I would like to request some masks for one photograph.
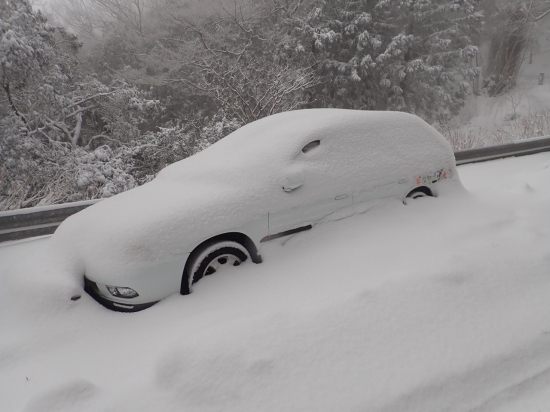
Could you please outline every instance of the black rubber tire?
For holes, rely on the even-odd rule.
[[[248,257],[243,251],[236,247],[224,246],[223,248],[217,249],[213,251],[203,258],[195,271],[191,274],[192,278],[192,284],[193,284],[200,280],[204,276],[211,273],[206,273],[207,268],[209,267],[214,260],[221,256],[228,255],[232,255],[236,260],[233,266],[237,266],[243,262],[247,260]]]
[[[412,191],[406,198],[415,199],[423,197],[428,197],[428,195],[422,191]]]
[[[428,189],[421,188],[417,188],[408,193],[406,197],[403,202],[406,206],[407,204],[409,199],[413,199],[412,200],[424,197],[433,197],[432,193],[428,193]]]

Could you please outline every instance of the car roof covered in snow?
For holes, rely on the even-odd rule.
[[[190,178],[204,179],[209,175],[216,179],[245,179],[249,171],[246,166],[254,169],[253,177],[255,181],[272,176],[273,171],[281,171],[295,162],[306,144],[314,140],[321,140],[321,146],[330,144],[332,150],[348,156],[342,168],[354,169],[359,162],[370,161],[371,169],[380,171],[381,175],[386,173],[384,163],[391,157],[397,157],[404,161],[408,159],[422,159],[429,162],[432,157],[435,168],[441,161],[442,157],[448,158],[453,156],[448,143],[437,131],[417,116],[402,112],[349,110],[341,109],[304,109],[276,114],[256,121],[244,126],[198,154],[169,166],[159,173],[157,179],[171,179],[184,180]],[[332,157],[337,157],[338,153],[334,153]],[[236,165],[243,166],[239,170]]]

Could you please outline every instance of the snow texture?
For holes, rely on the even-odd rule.
[[[51,247],[53,238],[0,247],[0,410],[5,411],[217,411],[310,411],[439,412],[444,411],[533,412],[549,409],[550,401],[550,305],[550,215],[550,153],[462,166],[457,169],[468,191],[421,199],[406,207],[400,201],[382,201],[363,214],[319,225],[290,239],[285,245],[269,244],[262,249],[264,264],[247,263],[200,280],[191,296],[174,295],[147,310],[133,314],[114,313],[95,303],[65,271],[65,258]],[[159,181],[172,179],[176,166]],[[76,302],[69,300],[75,293],[83,296]]]

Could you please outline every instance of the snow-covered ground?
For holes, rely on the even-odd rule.
[[[246,264],[201,280],[189,296],[174,295],[141,313],[125,314],[108,311],[84,294],[79,301],[62,300],[46,279],[37,282],[35,273],[47,273],[56,264],[46,253],[47,238],[0,247],[0,411],[242,411],[423,411],[502,411],[527,412],[550,411],[550,153],[459,167],[460,177],[469,192],[419,200],[406,207],[397,201],[382,204],[364,214],[316,226],[313,230],[296,235],[283,246],[272,244],[262,249],[262,265]]]
[[[480,97],[471,95],[457,118],[453,119],[450,125],[451,129],[458,129],[466,133],[472,131],[488,140],[483,143],[487,145],[502,144],[502,141],[494,141],[493,131],[504,131],[501,135],[503,142],[517,138],[517,129],[521,129],[521,119],[536,115],[550,108],[550,19],[546,19],[541,22],[537,32],[538,47],[532,57],[533,62],[529,63],[529,53],[527,52],[519,72],[516,88],[497,97],[488,97],[485,91]],[[533,136],[525,136],[522,138],[539,136],[548,133],[548,126],[543,130],[539,131],[535,130]],[[487,57],[489,45],[485,44],[482,48],[483,55]],[[539,85],[540,73],[544,73],[544,84]],[[515,118],[516,125],[512,124]]]

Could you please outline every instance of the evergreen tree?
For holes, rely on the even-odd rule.
[[[325,80],[315,93],[316,105],[373,110],[396,110],[414,113],[430,121],[456,113],[461,106],[468,91],[468,82],[479,72],[470,62],[477,52],[471,36],[479,31],[483,14],[476,9],[478,0],[379,0],[375,2],[364,0],[332,0],[328,1],[316,1],[306,18],[292,20],[294,42],[286,45],[297,56],[308,51],[317,56],[319,72]]]
[[[12,111],[23,123],[27,123],[27,119],[17,105],[15,94],[29,83],[37,80],[37,76],[50,62],[52,56],[50,52],[54,42],[53,35],[54,29],[48,24],[46,19],[40,12],[34,13],[30,4],[27,0],[0,0],[0,81],[9,105],[7,109]]]

